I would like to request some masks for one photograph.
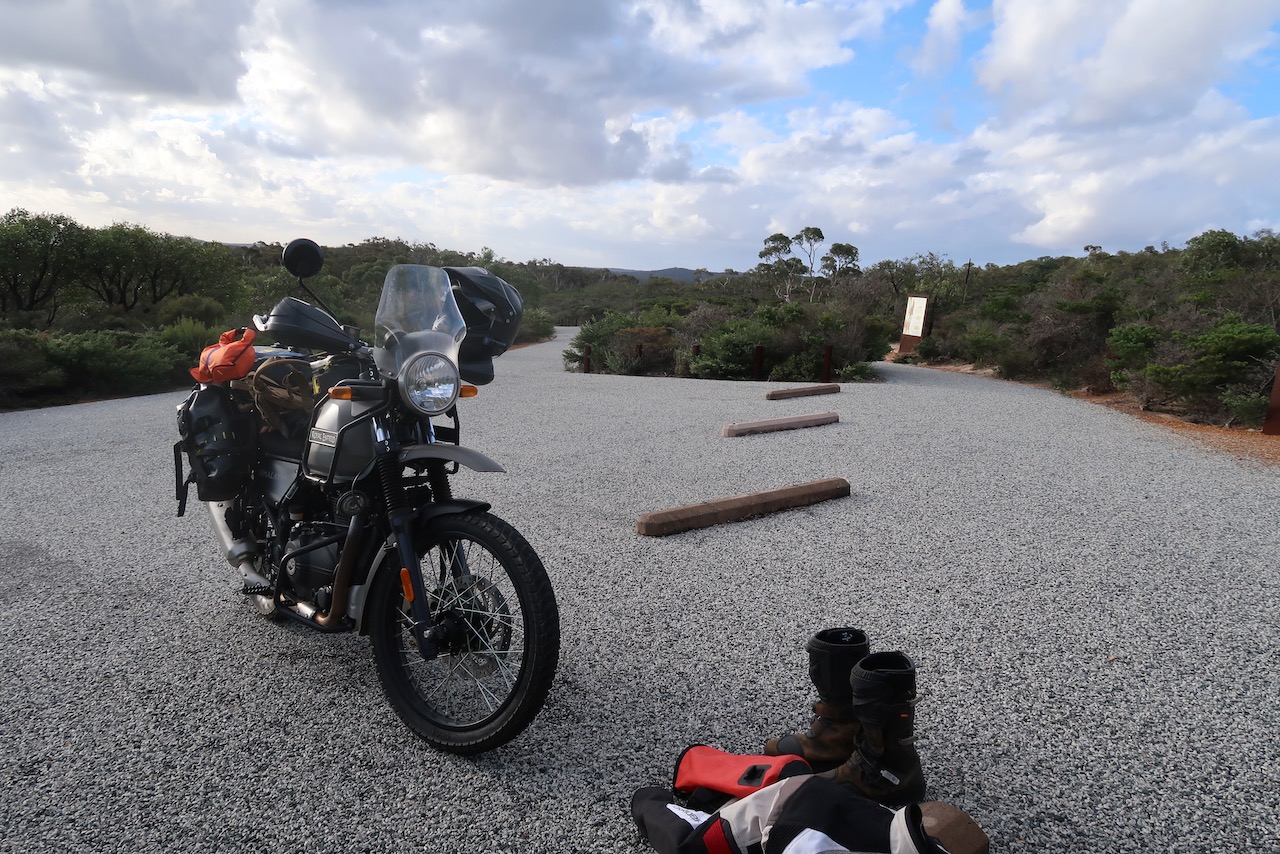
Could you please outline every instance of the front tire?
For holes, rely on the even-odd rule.
[[[437,657],[427,660],[421,654],[411,629],[412,618],[392,556],[390,564],[382,567],[371,593],[369,632],[381,685],[397,714],[422,738],[440,750],[467,755],[487,751],[507,743],[525,729],[542,707],[555,675],[559,649],[559,612],[546,571],[534,550],[512,526],[489,513],[470,512],[439,517],[426,525],[417,544],[434,624],[444,630]]]

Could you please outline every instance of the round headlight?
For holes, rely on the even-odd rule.
[[[414,357],[400,372],[398,381],[401,397],[407,405],[428,416],[440,415],[453,406],[459,394],[460,380],[457,366],[445,357],[434,353],[425,353]]]

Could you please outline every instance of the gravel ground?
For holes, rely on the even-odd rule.
[[[884,383],[843,386],[841,394],[766,402],[769,384],[573,375],[561,369],[569,329],[558,340],[503,355],[496,382],[462,405],[466,443],[507,465],[508,475],[460,474],[455,493],[487,500],[530,539],[548,566],[562,611],[563,647],[558,679],[543,713],[515,743],[475,760],[439,754],[412,739],[382,699],[366,639],[272,624],[255,615],[216,548],[201,509],[175,519],[171,461],[177,393],[0,415],[0,666],[4,674],[0,722],[0,850],[239,851],[645,852],[627,809],[635,788],[667,782],[677,752],[698,741],[745,753],[807,721],[812,700],[802,643],[814,630],[839,624],[865,628],[876,649],[905,649],[919,665],[918,733],[931,796],[955,802],[985,826],[997,851],[1272,851],[1280,849],[1280,606],[1278,596],[1280,470],[1208,450],[1169,431],[1052,392],[903,365],[880,365]],[[832,477],[850,481],[851,498],[661,539],[636,536],[642,512]],[[836,410],[837,425],[729,439],[719,434],[726,423]]]

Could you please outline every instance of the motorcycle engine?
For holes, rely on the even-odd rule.
[[[338,558],[338,546],[334,542],[300,554],[286,566],[286,573],[294,593],[302,599],[315,603],[319,607],[326,609],[334,580]],[[305,524],[296,525],[286,546],[286,554],[305,548],[331,535],[333,530],[326,530],[322,527]]]

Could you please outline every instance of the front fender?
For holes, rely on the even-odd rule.
[[[397,550],[393,534],[388,536],[371,560],[372,564],[363,584],[351,586],[347,615],[355,621],[358,634],[368,634],[366,622],[369,595],[377,579],[386,572],[399,573]],[[453,499],[443,502],[431,502],[415,510],[415,528],[420,529],[435,519],[445,515],[458,514],[474,511],[481,512],[489,511],[491,505],[485,502],[467,499]]]
[[[506,472],[499,463],[476,451],[455,445],[443,443],[434,443],[425,445],[414,445],[405,447],[400,451],[399,458],[401,464],[407,464],[414,460],[435,459],[458,463],[476,471],[485,472]]]

